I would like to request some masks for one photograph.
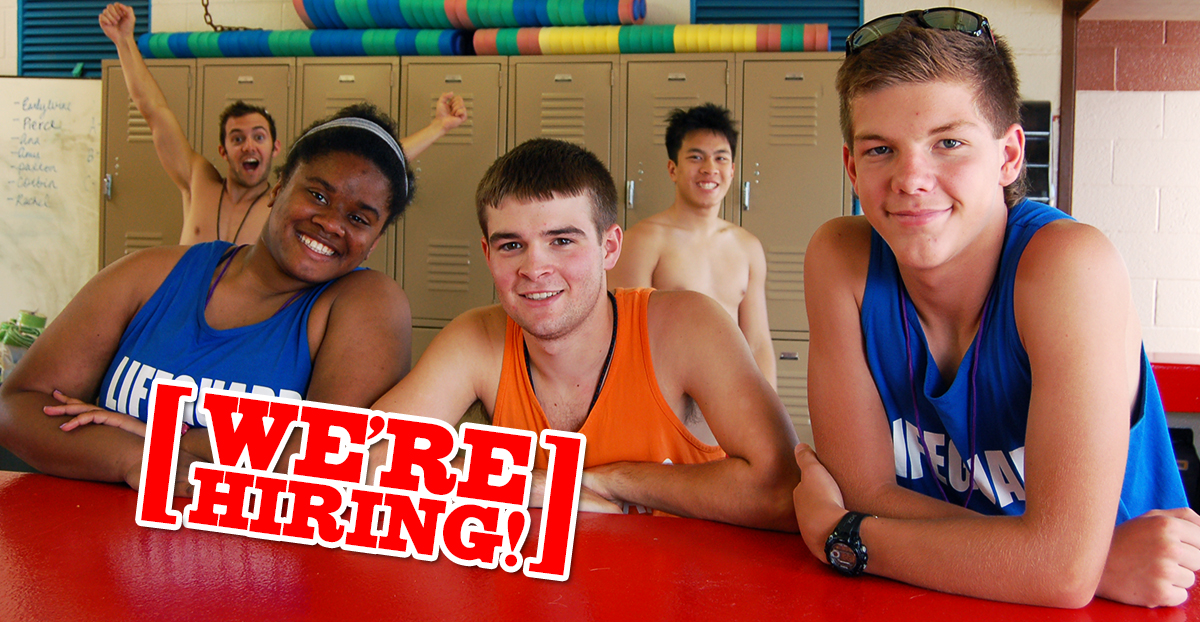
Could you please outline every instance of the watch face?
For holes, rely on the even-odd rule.
[[[832,544],[827,551],[827,555],[829,563],[836,568],[845,572],[853,570],[857,564],[858,558],[857,554],[854,549],[844,542],[837,541]]]

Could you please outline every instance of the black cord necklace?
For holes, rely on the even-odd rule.
[[[265,189],[255,198],[247,209],[233,237],[230,241],[235,244],[247,219],[249,214],[257,203],[270,189],[270,185],[268,181]],[[217,240],[222,241],[220,233],[222,207],[227,188],[225,183],[222,183],[222,190],[218,204],[216,230],[217,228]]]
[[[588,408],[589,414],[597,402],[606,380],[614,353],[618,324],[617,301],[612,293],[608,291],[608,297],[611,304],[613,316],[612,331],[608,351],[595,390]],[[533,379],[531,363],[528,345],[524,344],[525,363],[530,385],[534,390],[536,395],[536,390],[533,385]]]

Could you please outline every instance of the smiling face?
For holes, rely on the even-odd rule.
[[[301,281],[315,284],[333,280],[357,268],[369,255],[378,241],[386,224],[387,206],[391,196],[390,184],[382,172],[370,161],[360,156],[339,152],[331,152],[299,164],[289,178],[275,188],[271,203],[272,211],[261,239],[283,270]]]
[[[598,235],[593,222],[591,204],[586,196],[562,198],[557,195],[551,200],[522,202],[511,198],[504,198],[496,208],[488,208],[487,221],[489,235],[481,241],[504,310],[528,335],[541,340],[554,340],[570,335],[575,329],[607,305],[605,271],[613,267],[619,254],[622,235],[619,226],[613,225]]]
[[[668,171],[677,189],[677,200],[691,206],[706,207],[719,206],[729,189],[733,177],[734,169],[732,150],[728,140],[721,134],[702,130],[691,132],[684,137],[676,161],[668,160]]]
[[[219,154],[228,162],[230,180],[245,187],[253,187],[265,181],[270,173],[272,159],[281,151],[281,142],[272,139],[267,119],[257,112],[237,117],[230,117],[226,122],[224,143],[218,147]]]
[[[977,240],[998,230],[1002,236],[1007,216],[1003,188],[1017,178],[1023,158],[1024,135],[1016,124],[997,138],[990,124],[979,114],[972,89],[956,83],[934,82],[893,86],[854,98],[851,107],[854,131],[852,147],[843,147],[846,168],[867,219],[887,242],[901,265],[916,269],[932,269],[954,261]]]

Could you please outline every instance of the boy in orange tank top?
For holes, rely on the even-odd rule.
[[[698,293],[624,290],[608,295],[606,272],[618,261],[623,233],[616,221],[616,191],[611,176],[594,154],[562,140],[533,139],[519,146],[495,162],[479,184],[476,203],[483,236],[482,245],[502,303],[466,312],[441,331],[409,375],[374,405],[374,409],[433,417],[453,423],[478,399],[496,424],[539,431],[546,428],[579,432],[588,437],[581,508],[596,511],[617,511],[634,504],[674,514],[763,528],[797,530],[790,494],[800,476],[791,454],[797,440],[782,403],[760,371],[739,328],[719,304]],[[388,450],[381,442],[372,448],[372,469],[383,463]],[[534,500],[543,498],[535,472]]]

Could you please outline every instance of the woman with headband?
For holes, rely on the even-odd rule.
[[[394,123],[369,105],[356,105],[314,125],[294,143],[271,196],[271,213],[256,244],[238,247],[219,241],[187,247],[160,247],[133,253],[105,268],[84,287],[32,347],[0,390],[0,443],[38,470],[63,477],[119,482],[138,488],[150,391],[155,378],[190,380],[197,386],[363,407],[371,404],[410,370],[411,320],[407,299],[397,283],[380,272],[356,269],[374,249],[387,226],[401,214],[413,195],[413,177],[395,137]],[[190,429],[182,436],[179,474],[187,474],[190,461],[212,461],[206,430]],[[189,403],[184,414],[185,429],[206,426]],[[177,490],[185,494],[186,476]]]

